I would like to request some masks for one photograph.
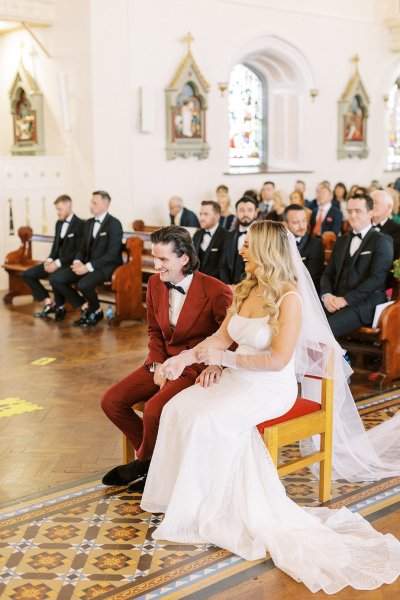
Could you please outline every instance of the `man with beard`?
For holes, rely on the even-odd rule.
[[[220,274],[220,279],[225,283],[232,285],[238,284],[245,272],[243,258],[239,255],[239,251],[243,245],[245,236],[251,224],[256,220],[257,214],[257,202],[251,197],[245,195],[236,202],[236,216],[238,225],[237,229],[228,233],[225,239]]]

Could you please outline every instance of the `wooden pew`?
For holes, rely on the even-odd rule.
[[[355,365],[359,367],[364,367],[367,358],[377,358],[381,362],[374,366],[374,370],[378,372],[377,382],[381,388],[387,387],[395,380],[400,378],[400,287],[398,281],[393,290],[392,299],[395,303],[385,308],[380,317],[378,324],[376,328],[368,327],[362,327],[347,335],[343,336],[338,340],[341,345],[351,356],[355,361]]]
[[[100,300],[110,303],[115,304],[115,315],[110,321],[110,325],[117,326],[124,320],[145,318],[145,309],[143,305],[142,280],[142,255],[144,239],[149,239],[149,234],[136,234],[132,232],[125,232],[123,238],[123,250],[124,264],[116,268],[112,276],[112,280],[98,287]],[[14,297],[31,294],[31,290],[22,277],[23,272],[31,266],[40,262],[32,258],[32,242],[53,243],[53,236],[34,234],[30,227],[22,227],[17,231],[22,242],[20,248],[6,256],[3,267],[9,275],[9,289],[2,300],[7,304],[11,304]]]

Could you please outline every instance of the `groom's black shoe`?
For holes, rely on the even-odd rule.
[[[130,463],[118,466],[112,469],[103,477],[102,482],[105,485],[125,485],[136,480],[139,477],[146,475],[149,469],[150,464],[150,460],[146,461],[135,460]]]
[[[145,485],[147,477],[147,474],[143,475],[145,476],[140,477],[133,482],[127,487],[126,492],[129,493],[142,493],[144,490]]]

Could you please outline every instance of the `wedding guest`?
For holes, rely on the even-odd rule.
[[[307,225],[306,208],[298,204],[294,203],[285,208],[283,215],[283,221],[288,230],[296,237],[296,244],[303,263],[309,272],[316,289],[319,293],[320,285],[320,280],[324,267],[325,252],[321,239],[311,235],[307,229]]]
[[[254,198],[245,195],[236,202],[236,216],[238,228],[229,232],[224,241],[223,253],[220,272],[220,279],[227,284],[234,285],[240,281],[245,271],[243,260],[240,254],[240,250],[244,242],[244,238],[251,224],[256,220],[257,216],[258,205]]]
[[[305,200],[302,192],[298,190],[295,189],[290,195],[290,204],[297,204],[303,207],[306,215],[307,221],[307,227],[309,230],[312,211],[312,210],[305,205]]]
[[[218,204],[220,205],[221,211],[219,223],[223,228],[229,231],[232,227],[235,216],[231,210],[231,203],[229,195],[228,187],[224,185],[217,186],[216,195]]]
[[[326,184],[322,183],[317,186],[317,207],[314,209],[311,217],[310,226],[312,234],[316,236],[320,236],[326,231],[333,231],[338,236],[341,230],[343,217],[341,211],[333,206],[333,196],[329,186]]]
[[[81,317],[73,322],[74,326],[86,327],[95,326],[104,316],[101,308],[96,290],[96,286],[111,279],[113,271],[122,263],[122,226],[119,220],[109,214],[108,210],[111,200],[110,195],[105,191],[94,191],[90,203],[90,211],[94,217],[85,222],[82,241],[79,249],[75,256],[70,269],[65,269],[60,272],[55,272],[52,279],[53,288],[60,298],[62,297],[75,309],[82,307]]]
[[[393,241],[394,259],[400,258],[400,224],[393,220],[392,216],[393,210],[393,199],[385,190],[376,190],[370,195],[373,201],[372,222],[374,229],[391,237]]]
[[[321,299],[325,308],[329,323],[334,335],[338,337],[346,334],[362,326],[371,326],[376,306],[386,301],[386,280],[393,261],[393,243],[390,237],[382,234],[372,227],[373,202],[371,197],[365,194],[352,196],[348,201],[349,222],[353,233],[344,235],[338,238],[333,249],[329,262],[321,277]]]
[[[58,220],[55,226],[55,232],[54,239],[49,256],[45,261],[30,268],[23,272],[22,277],[31,289],[35,301],[44,301],[44,305],[40,312],[35,312],[34,317],[45,318],[54,313],[54,321],[64,320],[66,314],[64,297],[55,291],[53,300],[51,299],[48,291],[39,280],[48,279],[52,286],[53,273],[67,269],[68,271],[82,241],[84,222],[73,213],[71,197],[65,194],[58,197],[54,202]]]
[[[274,190],[272,197],[272,204],[273,206],[271,211],[267,213],[267,214],[264,218],[267,220],[282,222],[283,218],[282,218],[287,202],[282,191]]]
[[[192,227],[199,228],[200,224],[198,219],[195,213],[188,209],[184,207],[183,199],[178,196],[174,196],[170,198],[169,203],[170,223],[173,224],[188,227]]]
[[[275,184],[271,181],[265,181],[260,191],[260,200],[258,205],[259,211],[258,220],[265,219],[268,212],[273,211],[273,193],[275,189]]]
[[[202,201],[199,215],[200,219],[201,229],[196,232],[193,237],[193,243],[200,262],[199,271],[215,278],[219,279],[223,252],[224,241],[228,232],[219,223],[221,209],[219,203],[212,201]]]
[[[333,200],[336,200],[338,203],[337,209],[338,207],[342,213],[344,220],[347,220],[347,191],[346,187],[343,182],[338,182],[335,186],[333,194]]]

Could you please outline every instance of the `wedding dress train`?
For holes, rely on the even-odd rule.
[[[145,511],[165,513],[164,520],[153,534],[154,538],[180,543],[201,544],[207,542],[226,549],[247,560],[261,559],[269,552],[275,564],[297,581],[301,581],[313,592],[320,590],[332,595],[348,585],[358,589],[369,590],[394,581],[400,573],[400,542],[390,534],[382,535],[360,516],[346,509],[302,508],[288,498],[267,450],[256,428],[257,424],[286,413],[296,401],[297,389],[293,358],[282,371],[270,372],[224,369],[219,383],[207,389],[196,385],[181,392],[164,407],[156,446],[141,504]],[[271,340],[271,332],[266,318],[247,318],[235,314],[229,322],[228,333],[238,344],[237,353],[251,355],[267,350]]]

